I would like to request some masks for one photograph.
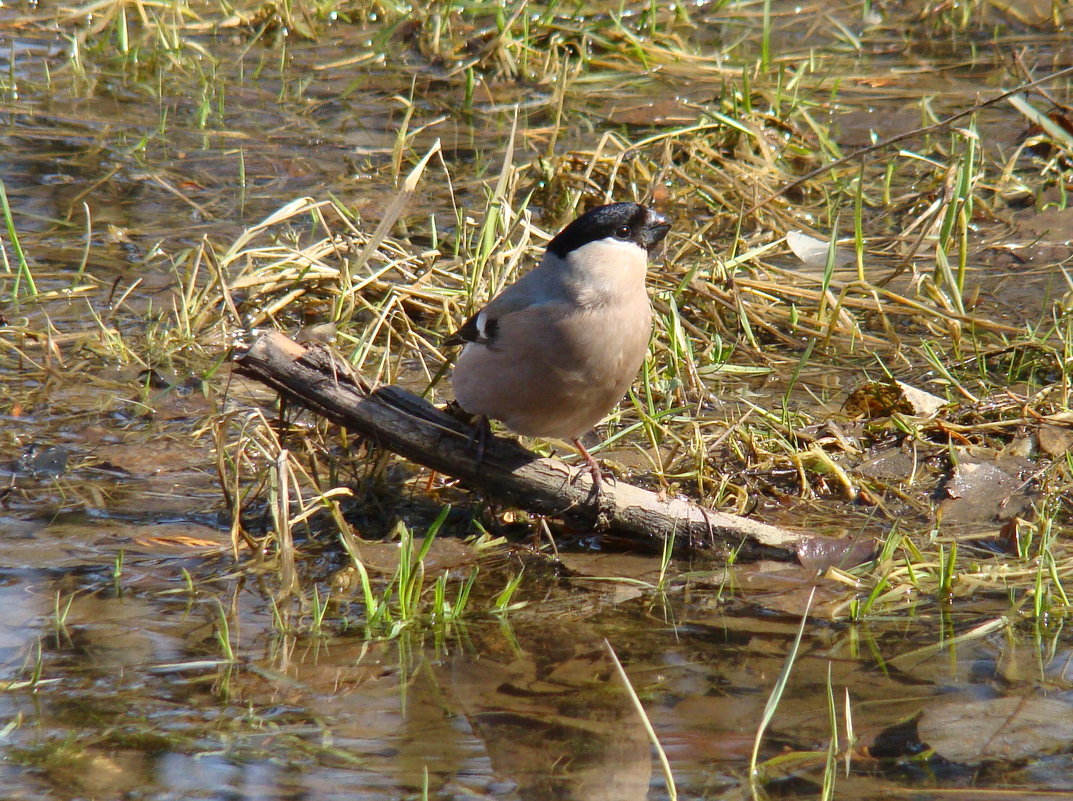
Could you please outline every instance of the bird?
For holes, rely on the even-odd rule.
[[[464,412],[477,418],[479,431],[487,433],[488,419],[498,420],[515,433],[526,436],[570,440],[588,466],[596,492],[600,491],[603,475],[599,463],[579,440],[604,418],[624,396],[645,358],[652,329],[652,310],[645,282],[649,255],[668,233],[672,223],[663,213],[633,202],[617,202],[593,208],[577,217],[551,239],[539,264],[505,289],[443,341],[445,345],[462,347],[451,377],[455,399]]]

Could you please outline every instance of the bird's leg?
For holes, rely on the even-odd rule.
[[[601,466],[597,459],[590,454],[580,441],[579,439],[575,438],[572,443],[584,460],[589,469],[593,482],[595,491],[599,493],[602,487],[604,476]]]
[[[476,450],[476,456],[477,468],[479,469],[483,461],[491,432],[490,424],[487,416],[478,414],[466,446],[471,450]]]

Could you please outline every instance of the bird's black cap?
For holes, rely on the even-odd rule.
[[[650,250],[663,239],[670,227],[670,221],[660,213],[633,202],[620,202],[594,208],[584,213],[568,225],[549,243],[547,250],[563,259],[571,252],[591,242],[609,238],[631,241],[646,250]]]

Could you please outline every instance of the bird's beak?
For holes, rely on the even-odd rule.
[[[665,237],[671,226],[671,221],[664,215],[649,208],[642,234],[642,240],[647,251],[650,251]]]

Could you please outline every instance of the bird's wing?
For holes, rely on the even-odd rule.
[[[484,310],[470,317],[461,327],[451,334],[443,341],[443,345],[448,346],[459,346],[471,342],[478,342],[482,340],[482,334],[479,323],[479,319]]]
[[[552,276],[538,267],[523,276],[515,283],[507,288],[478,312],[472,316],[456,331],[444,340],[444,345],[454,346],[472,343],[490,344],[494,342],[500,321],[508,315],[528,308],[562,301],[562,289]]]

